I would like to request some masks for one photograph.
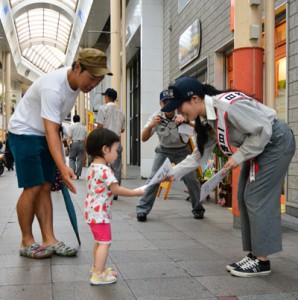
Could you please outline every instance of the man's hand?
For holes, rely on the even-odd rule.
[[[64,183],[67,187],[72,193],[76,193],[76,188],[73,183],[72,180],[77,178],[75,174],[72,169],[66,166],[62,169],[64,170],[59,170],[61,174],[62,179]]]
[[[76,189],[72,182],[71,183],[71,179],[76,179],[76,175],[74,174],[73,170],[65,165],[64,157],[62,151],[62,145],[59,133],[59,127],[60,125],[49,120],[43,118],[46,133],[46,137],[49,149],[58,169],[65,184],[69,189],[71,192],[76,193]]]
[[[156,115],[150,123],[149,125],[152,129],[153,128],[157,126],[160,125],[162,118],[160,115],[157,115],[157,117]]]

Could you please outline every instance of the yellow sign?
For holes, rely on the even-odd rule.
[[[88,111],[88,134],[93,130],[94,122],[94,113],[92,111]]]

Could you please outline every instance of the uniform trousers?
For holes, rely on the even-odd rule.
[[[250,181],[250,163],[246,162],[242,163],[238,186],[238,199],[241,223],[243,250],[251,252],[256,256],[266,256],[278,252],[282,250],[282,236],[280,199],[282,188],[286,173],[296,148],[294,134],[287,124],[277,119],[273,125],[271,138],[264,150],[256,159],[258,166],[258,170],[255,176],[255,181]]]
[[[155,157],[153,163],[151,174],[148,181],[152,178],[164,162],[167,156],[171,162],[177,164],[182,161],[185,157],[191,153],[190,149],[188,145],[180,148],[167,148],[160,145],[155,149]],[[196,211],[205,210],[200,201],[200,184],[196,177],[196,172],[192,171],[184,176],[182,179],[187,187],[188,189],[192,205],[193,211]],[[155,184],[148,187],[148,188],[143,196],[139,200],[139,202],[136,208],[137,215],[139,213],[144,213],[149,214],[154,204],[157,193],[158,192],[159,184]]]

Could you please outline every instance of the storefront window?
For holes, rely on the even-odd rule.
[[[178,0],[178,14],[182,13],[181,12],[186,6],[190,1],[191,0]]]
[[[286,122],[286,57],[285,57],[276,61],[276,76],[277,88],[275,98],[275,109],[277,112],[277,117],[282,120]]]
[[[275,32],[275,66],[276,73],[275,96],[275,109],[277,112],[277,117],[282,120],[286,121],[286,67],[286,22],[276,25]]]

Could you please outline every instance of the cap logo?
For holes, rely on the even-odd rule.
[[[187,96],[191,96],[195,94],[194,93],[193,91],[189,91],[188,93],[187,91]]]
[[[167,92],[167,93],[170,98],[174,98],[174,93],[173,89],[169,89]]]

